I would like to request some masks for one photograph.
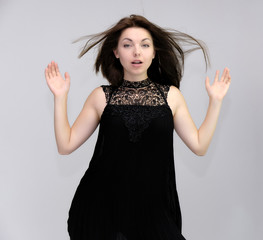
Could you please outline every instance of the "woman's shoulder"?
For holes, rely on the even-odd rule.
[[[174,85],[170,85],[169,88],[169,95],[170,93],[173,94],[181,94],[180,90],[176,87]]]
[[[98,116],[101,116],[102,112],[106,105],[106,99],[105,94],[102,87],[100,86],[92,90],[88,97],[87,98],[84,105],[84,109],[86,110],[93,109],[97,112]]]
[[[90,95],[91,96],[96,97],[94,98],[100,97],[98,98],[104,97],[105,99],[105,95],[109,94],[114,91],[115,87],[111,85],[101,85],[99,86],[94,89],[93,90]]]
[[[169,89],[168,96],[168,98],[172,99],[172,100],[177,102],[182,100],[183,98],[183,96],[180,90],[176,87],[172,85],[171,85]]]
[[[172,85],[171,85],[169,89],[168,95],[167,97],[167,101],[169,105],[172,110],[173,114],[175,113],[177,108],[182,104],[183,101],[184,103],[184,98],[180,90],[176,87]]]
[[[93,105],[95,106],[100,103],[105,102],[105,95],[102,88],[100,87],[96,87],[96,88],[92,90],[90,94],[88,96],[86,100],[85,105]]]

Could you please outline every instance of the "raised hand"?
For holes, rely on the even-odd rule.
[[[214,81],[212,85],[210,85],[210,81],[208,77],[206,79],[206,89],[210,98],[213,99],[221,101],[224,97],[226,94],[229,88],[231,80],[230,72],[228,68],[225,68],[222,75],[220,79],[219,78],[219,72],[217,69],[216,74]]]
[[[68,73],[66,72],[64,76],[65,76],[65,80],[62,76],[59,70],[58,65],[58,64],[53,61],[52,62],[48,64],[47,68],[45,70],[45,76],[48,86],[53,94],[55,95],[53,96],[62,96],[68,93],[70,85],[70,77]]]

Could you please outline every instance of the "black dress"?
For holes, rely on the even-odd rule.
[[[106,96],[107,104],[101,117],[99,132],[95,150],[87,170],[80,182],[73,199],[69,213],[68,224],[68,229],[71,240],[186,240],[181,234],[181,215],[175,180],[173,145],[173,136],[174,128],[172,112],[167,103],[167,96],[170,86],[157,84],[148,79],[138,82],[124,81],[120,87],[102,86]]]

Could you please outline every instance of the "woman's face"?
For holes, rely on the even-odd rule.
[[[147,78],[147,71],[151,64],[152,60],[155,56],[155,52],[151,35],[146,29],[137,27],[131,27],[133,28],[128,28],[123,31],[119,39],[117,48],[114,51],[115,56],[119,59],[123,67],[124,71],[124,79],[132,81],[139,81]]]

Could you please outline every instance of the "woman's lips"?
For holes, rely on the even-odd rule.
[[[142,61],[138,60],[136,60],[131,63],[133,64],[142,64]]]

